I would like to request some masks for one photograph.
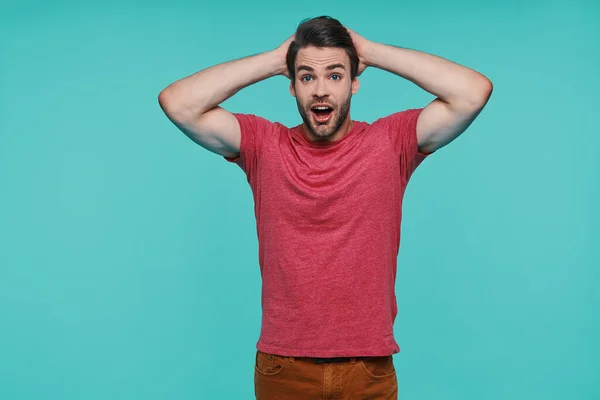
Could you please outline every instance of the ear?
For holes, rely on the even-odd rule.
[[[290,94],[294,97],[296,97],[295,89],[292,81],[290,81]]]
[[[352,80],[351,89],[353,95],[356,94],[360,86],[360,83],[358,77],[359,76],[355,77],[353,81]]]

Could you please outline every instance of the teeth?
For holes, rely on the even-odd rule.
[[[313,109],[322,110],[327,110],[330,108],[328,107],[316,107]]]

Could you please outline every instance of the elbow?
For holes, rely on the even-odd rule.
[[[159,93],[158,97],[158,101],[159,105],[164,112],[172,108],[172,96],[167,87]]]
[[[475,80],[470,82],[468,88],[453,104],[456,109],[465,112],[479,111],[485,107],[493,91],[493,85],[491,81],[484,77],[480,77]]]
[[[160,107],[170,120],[182,123],[195,120],[198,116],[203,114],[205,109],[204,107],[197,104],[192,103],[190,99],[183,97],[180,92],[175,92],[173,88],[167,87],[160,92],[158,96],[158,102]]]
[[[481,91],[484,101],[487,102],[491,96],[492,93],[494,88],[492,83],[489,79],[484,77],[484,79],[482,85]]]
[[[476,115],[483,110],[489,100],[493,91],[493,85],[491,81],[482,75],[468,84],[468,89],[463,92],[460,96],[457,96],[455,100],[449,103],[451,107],[454,111],[464,115]]]
[[[474,89],[473,88],[472,102],[475,107],[482,108],[486,105],[490,98],[493,91],[493,84],[489,79],[482,75],[475,85],[473,85]]]
[[[189,114],[189,107],[187,107],[178,100],[177,96],[174,95],[171,89],[167,88],[159,92],[158,98],[158,102],[160,107],[165,114],[170,120],[175,121],[182,121],[189,117],[186,115]]]

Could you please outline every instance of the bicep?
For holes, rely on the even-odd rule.
[[[233,158],[239,156],[241,141],[241,129],[238,120],[233,114],[218,106],[212,109],[192,118],[170,118],[175,125],[192,140],[199,145],[208,150],[221,156]]]
[[[417,137],[420,151],[426,153],[432,152],[446,145],[454,140],[468,128],[481,111],[482,107],[468,106],[454,106],[438,98],[436,98],[423,109],[417,121]]]

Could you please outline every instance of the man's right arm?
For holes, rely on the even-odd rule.
[[[175,82],[163,89],[158,96],[159,104],[169,119],[193,141],[210,151],[226,157],[235,157],[239,154],[241,139],[241,133],[239,123],[233,114],[221,108],[219,104],[223,102],[243,88],[260,81],[279,74],[287,75],[285,60],[285,54],[293,38],[291,37],[275,50],[227,62],[210,67]]]

